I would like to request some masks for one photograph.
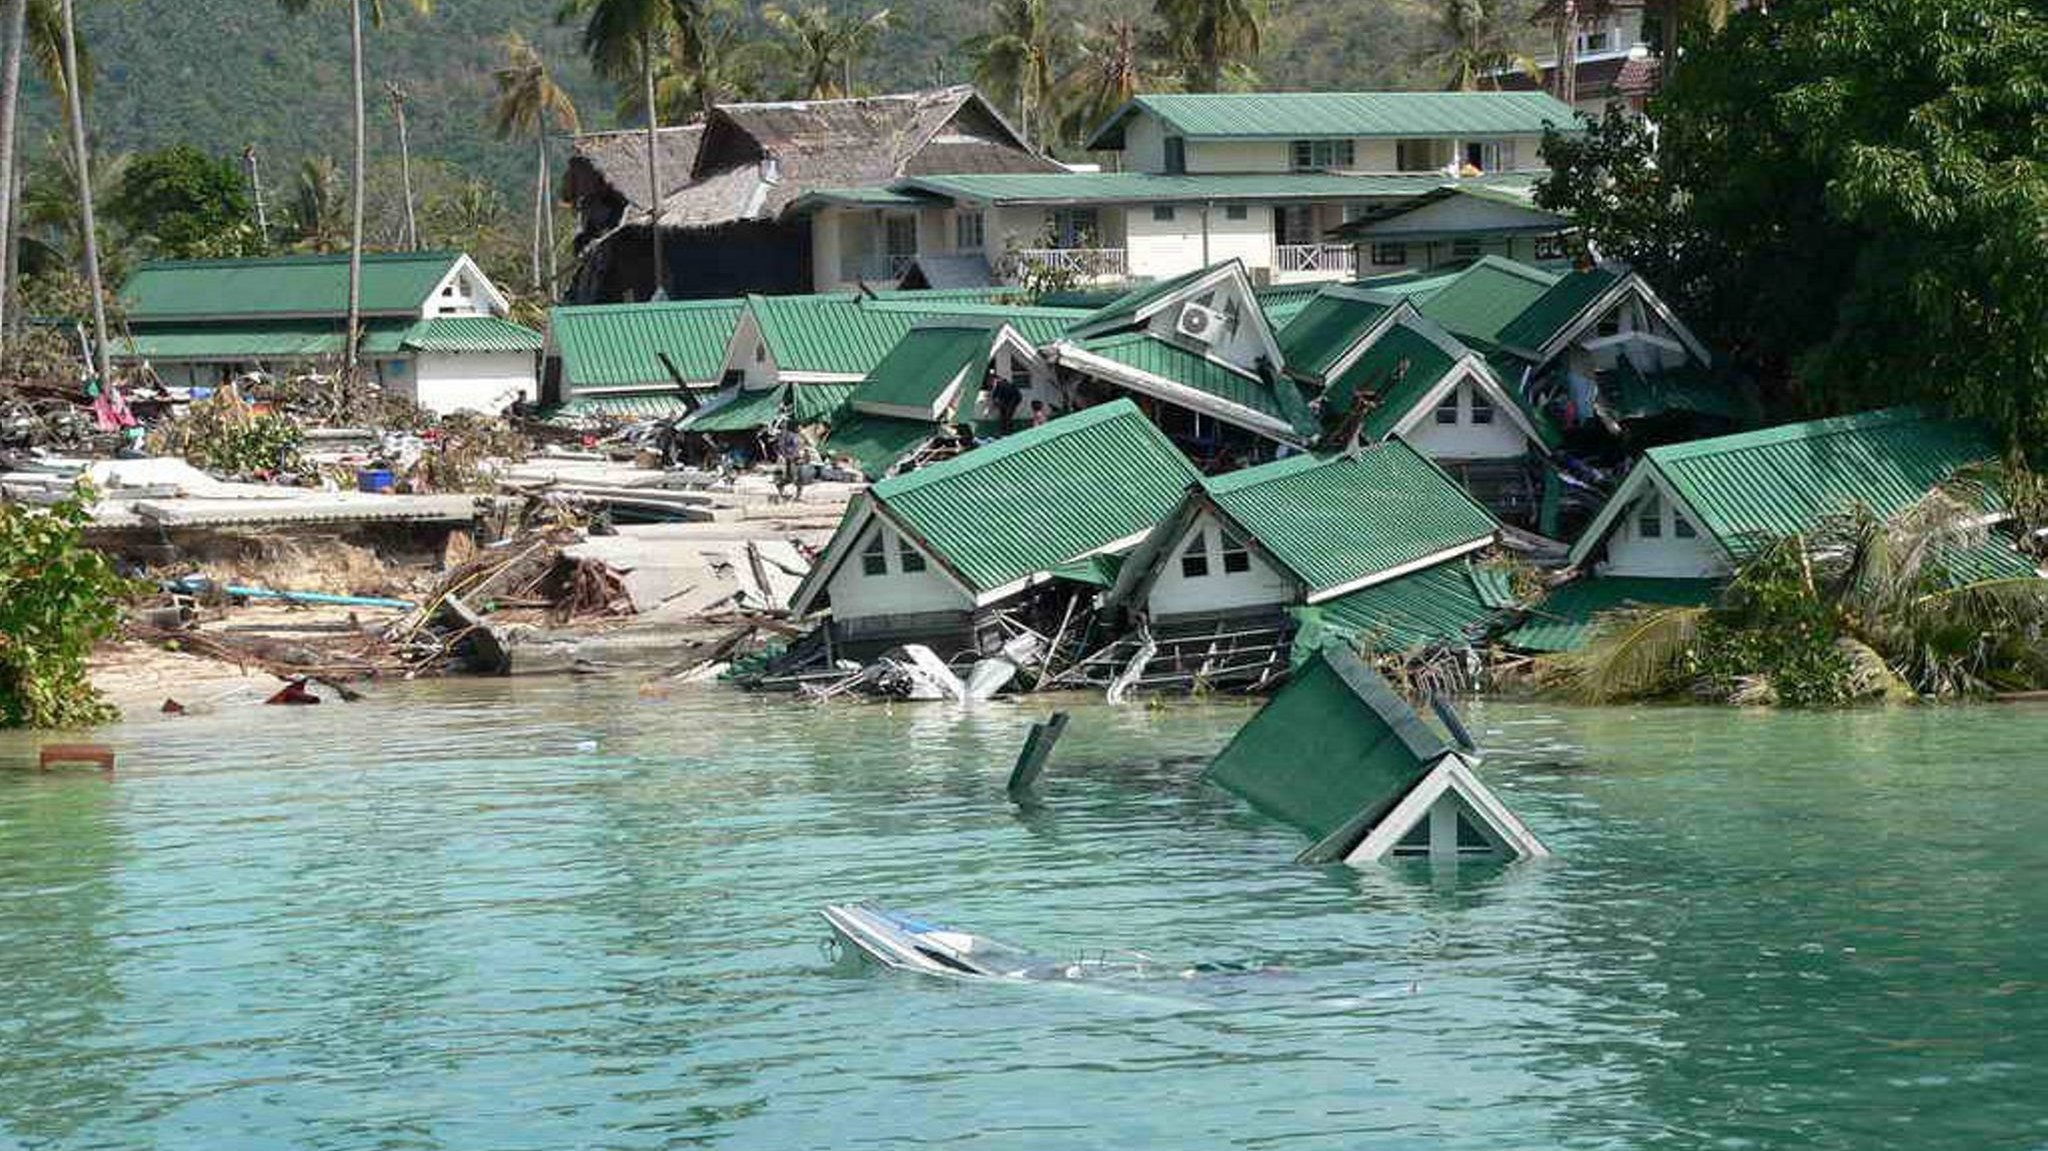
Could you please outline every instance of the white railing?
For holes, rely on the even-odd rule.
[[[1355,270],[1356,259],[1355,248],[1350,245],[1322,244],[1278,245],[1275,250],[1275,270],[1283,274],[1317,273],[1350,274]]]
[[[878,282],[900,280],[917,258],[917,254],[885,254],[844,258],[841,263],[841,280],[849,283],[857,280]]]
[[[1119,248],[1045,248],[1041,249],[1018,249],[1007,253],[1010,275],[1022,274],[1026,269],[1050,271],[1072,275],[1082,280],[1122,278],[1127,274],[1127,250]]]

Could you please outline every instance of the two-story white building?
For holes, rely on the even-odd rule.
[[[1524,189],[1543,173],[1540,145],[1546,126],[1571,127],[1573,110],[1542,92],[1342,92],[1142,95],[1113,115],[1088,146],[1120,158],[1116,171],[934,173],[910,175],[881,187],[820,188],[791,205],[811,220],[813,282],[819,290],[846,286],[878,269],[899,275],[922,261],[945,266],[952,287],[969,267],[989,281],[1018,282],[1045,276],[1079,282],[1165,279],[1231,259],[1242,262],[1256,283],[1276,283],[1349,278],[1361,272],[1354,242],[1333,237],[1332,230],[1454,184]],[[1381,271],[1478,253],[1418,247]]]

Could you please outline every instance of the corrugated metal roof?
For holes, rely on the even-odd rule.
[[[1885,517],[1915,502],[1962,467],[1999,457],[1998,447],[1986,429],[1972,422],[1933,418],[1916,409],[1901,408],[1652,448],[1644,461],[1664,478],[1699,518],[1699,525],[1739,556],[1756,536],[1782,536],[1809,530],[1824,518],[1860,501]]]
[[[1323,172],[1229,173],[1173,175],[1134,172],[1092,173],[1067,172],[928,176],[912,177],[906,185],[961,201],[1001,204],[1138,203],[1199,203],[1211,201],[1256,201],[1391,199],[1421,196],[1447,183],[1443,173],[1348,174]],[[1475,182],[1526,184],[1531,177],[1523,173],[1471,178]]]
[[[1207,769],[1205,776],[1242,797],[1259,810],[1322,841],[1344,829],[1369,822],[1369,818],[1397,801],[1449,747],[1391,689],[1347,650],[1336,646],[1320,648],[1244,727]]]
[[[868,413],[929,420],[936,418],[935,408],[948,388],[965,375],[978,384],[992,354],[996,329],[984,323],[924,325],[908,331],[852,394],[852,402]]]
[[[1196,138],[1268,138],[1483,137],[1542,134],[1547,124],[1570,130],[1576,123],[1573,109],[1543,92],[1263,92],[1243,93],[1148,94],[1137,97],[1106,124],[1088,148],[1121,147],[1121,123],[1136,110],[1150,111],[1185,136]]]
[[[1260,548],[1305,583],[1311,596],[1457,548],[1492,539],[1500,528],[1494,518],[1444,473],[1401,440],[1394,440],[1359,450],[1355,455],[1296,456],[1203,481],[1210,498],[1255,540]]]
[[[1072,325],[1073,330],[1084,332],[1098,332],[1137,323],[1139,313],[1151,305],[1181,291],[1228,266],[1224,263],[1196,269],[1164,280],[1138,284],[1088,313]]]
[[[547,412],[544,417],[546,422],[577,427],[589,423],[632,422],[657,419],[672,419],[684,415],[684,402],[671,390],[660,393],[619,394],[576,397]]]
[[[303,255],[266,258],[152,262],[139,266],[122,290],[122,303],[131,322],[170,321],[183,319],[279,316],[346,316],[349,261],[347,255]],[[432,291],[454,268],[462,255],[452,252],[374,253],[363,256],[360,305],[365,315],[418,314]]]
[[[1075,310],[1038,308],[977,302],[958,298],[916,299],[907,294],[880,299],[863,299],[850,294],[807,296],[749,296],[747,308],[757,321],[780,371],[838,375],[859,379],[869,374],[908,331],[924,318],[943,315],[984,316],[1005,319],[1032,343],[1050,342],[1085,313]]]
[[[829,422],[840,414],[858,386],[853,384],[796,383],[794,387],[794,415],[798,423],[806,425]]]
[[[1326,420],[1341,420],[1351,409],[1355,396],[1361,391],[1373,398],[1375,405],[1362,430],[1370,439],[1388,436],[1421,398],[1455,366],[1456,360],[1436,342],[1408,323],[1396,323],[1383,332],[1340,376],[1329,382],[1323,393],[1323,409]]]
[[[1056,577],[1106,589],[1115,585],[1125,560],[1125,556],[1113,554],[1098,554],[1050,568],[1050,574]]]
[[[1443,646],[1457,648],[1476,643],[1504,613],[1491,586],[1491,576],[1472,560],[1460,559],[1438,565],[1310,607],[1296,610],[1305,627],[1312,617],[1322,628],[1339,631],[1379,653],[1399,653]]]
[[[850,456],[870,482],[881,479],[903,458],[934,437],[938,429],[932,422],[867,414],[854,411],[835,423],[821,447],[826,454]]]
[[[1499,257],[1486,255],[1417,304],[1422,313],[1459,336],[1498,344],[1500,331],[1515,320],[1549,290],[1559,277],[1543,270]]]
[[[776,387],[755,391],[730,389],[681,424],[680,429],[693,432],[724,433],[750,432],[771,423],[779,416],[786,388]]]
[[[1289,372],[1320,381],[1331,366],[1399,304],[1398,299],[1342,287],[1328,287],[1311,297],[1299,312],[1276,335]]]
[[[1050,421],[965,454],[873,485],[870,497],[909,530],[965,582],[980,592],[991,591],[1144,532],[1170,512],[1199,473],[1130,400],[1120,400]]]
[[[674,383],[659,359],[665,353],[690,384],[707,384],[719,381],[731,333],[745,302],[738,300],[711,300],[553,308],[550,319],[553,344],[561,358],[563,384],[570,389]]]
[[[495,316],[428,317],[415,325],[404,336],[402,346],[410,350],[429,352],[534,352],[544,343],[541,333]]]
[[[1525,651],[1549,653],[1580,650],[1591,637],[1598,615],[1628,606],[1687,606],[1705,604],[1713,598],[1720,584],[1713,580],[1637,577],[1599,576],[1584,578],[1556,587],[1530,609],[1526,621],[1500,636],[1505,645]]]
[[[1508,347],[1531,353],[1538,352],[1601,296],[1624,278],[1626,272],[1610,267],[1596,267],[1574,271],[1560,278],[1510,322],[1499,330],[1497,342]]]
[[[1601,403],[1618,420],[1628,421],[1649,419],[1675,412],[1713,417],[1737,427],[1751,426],[1757,421],[1751,396],[1735,381],[1719,376],[1692,363],[1645,375],[1626,357],[1620,357],[1615,369],[1601,380]]]
[[[1284,377],[1270,383],[1178,345],[1140,331],[1078,341],[1076,348],[1282,422],[1299,435],[1312,435],[1316,429],[1315,419],[1297,385]]]
[[[132,324],[129,338],[116,343],[115,357],[122,359],[145,359],[155,362],[286,362],[338,357],[346,353],[342,322],[315,320],[246,323],[180,324]],[[374,320],[366,323],[361,351],[372,355],[397,353],[413,325],[406,320]]]

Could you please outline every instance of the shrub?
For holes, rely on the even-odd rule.
[[[117,719],[117,711],[100,696],[90,682],[86,663],[95,644],[113,633],[119,623],[120,599],[128,589],[105,556],[85,546],[82,536],[89,494],[83,490],[49,509],[0,502],[0,727],[62,728],[87,726]]]

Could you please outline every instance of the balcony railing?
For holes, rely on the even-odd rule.
[[[1005,273],[1013,277],[1032,272],[1040,273],[1047,272],[1073,276],[1080,280],[1119,279],[1127,275],[1127,250],[1120,248],[1045,248],[1041,249],[1018,249],[1007,253]]]
[[[1275,250],[1275,271],[1284,274],[1325,273],[1336,275],[1348,275],[1354,271],[1356,262],[1355,248],[1350,245],[1320,244],[1278,245]]]
[[[891,281],[900,280],[917,258],[917,254],[876,254],[843,258],[841,262],[841,278],[843,282],[864,281]]]

